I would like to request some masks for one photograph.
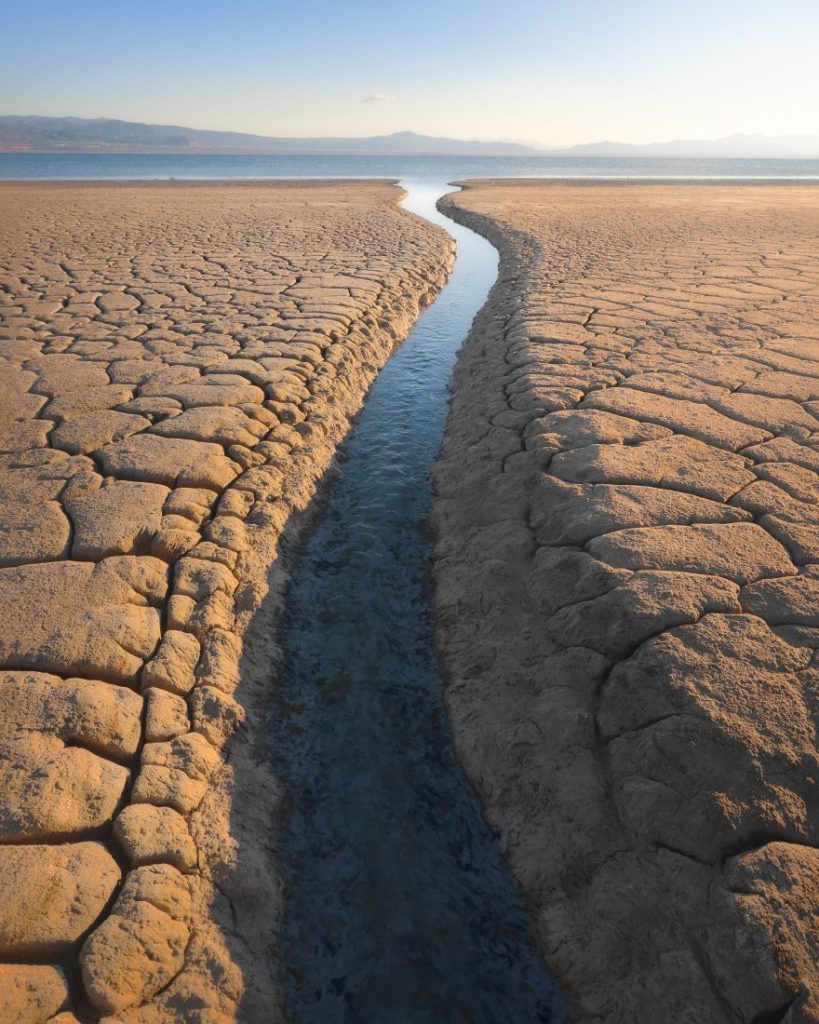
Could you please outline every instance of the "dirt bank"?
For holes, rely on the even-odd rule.
[[[270,686],[271,628],[275,618],[279,540],[293,533],[373,377],[449,273],[453,252],[445,233],[397,209],[398,190],[387,183],[15,185],[0,186],[0,461],[3,510],[0,540],[0,702],[2,706],[0,865],[0,1020],[115,1020],[120,1024],[276,1019],[275,940],[279,899],[269,829],[278,798],[277,785],[257,753]]]
[[[814,248],[819,226],[819,189],[808,186],[698,186],[480,182],[442,202],[447,213],[490,237],[503,254],[499,281],[458,360],[450,419],[436,475],[436,559],[438,632],[457,747],[495,826],[505,834],[510,862],[529,900],[549,964],[571,992],[575,1019],[602,1023],[819,1021],[819,880],[816,736],[819,561],[819,279]]]

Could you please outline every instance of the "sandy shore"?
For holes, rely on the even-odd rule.
[[[819,190],[815,187],[481,183],[443,202],[448,213],[489,236],[503,252],[499,282],[459,359],[451,415],[437,472],[436,559],[439,635],[458,750],[508,846],[509,858],[534,911],[548,962],[571,992],[575,1019],[620,1024],[819,1021],[819,821],[816,735],[819,628]]]
[[[271,830],[279,793],[260,748],[270,693],[281,542],[292,537],[374,375],[446,278],[453,256],[445,233],[397,209],[398,190],[386,183],[15,185],[0,186],[0,706],[3,718],[0,755],[0,1019],[31,1022],[105,1019],[123,1024],[274,1020],[277,1015],[275,932],[280,901]]]

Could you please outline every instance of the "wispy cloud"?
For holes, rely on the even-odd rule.
[[[393,95],[382,92],[375,92],[363,98],[361,102],[368,103],[386,103],[394,101],[397,98]]]

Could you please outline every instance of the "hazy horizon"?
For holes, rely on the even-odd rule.
[[[5,17],[5,61],[0,70],[0,91],[7,111],[30,115],[96,117],[287,137],[347,137],[385,135],[406,130],[434,136],[519,142],[545,148],[603,141],[644,144],[680,139],[713,139],[736,134],[819,135],[819,65],[814,54],[819,32],[819,4],[805,0],[785,0],[775,7],[757,0],[697,0],[683,8],[663,1],[653,6],[626,0],[614,10],[588,0],[510,0],[500,8],[486,0],[437,4],[422,0],[412,8],[385,12],[374,0],[354,0],[341,9],[320,0],[307,0],[297,9],[277,3],[237,0],[229,16],[215,0],[169,5],[150,0],[126,11],[93,0],[68,7],[50,0],[10,8]]]

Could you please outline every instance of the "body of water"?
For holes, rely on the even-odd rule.
[[[0,180],[161,179],[371,178],[376,177],[422,179],[433,182],[492,177],[671,179],[764,179],[819,180],[819,159],[651,159],[635,158],[459,157],[290,155],[54,153],[0,153]]]

